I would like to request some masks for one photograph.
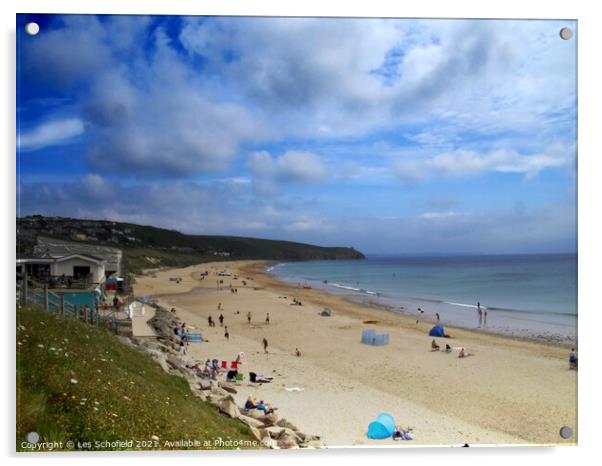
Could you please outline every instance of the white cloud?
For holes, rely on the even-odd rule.
[[[256,190],[261,194],[272,194],[277,191],[279,184],[290,182],[303,183],[311,183],[318,182],[325,179],[327,172],[326,167],[320,157],[313,153],[302,151],[287,151],[282,156],[273,157],[268,151],[259,151],[251,154],[247,162],[247,167],[254,176],[254,182]]]
[[[469,176],[489,171],[504,173],[516,173],[523,174],[528,178],[535,177],[544,169],[568,166],[575,160],[575,150],[573,145],[555,144],[545,148],[541,153],[531,154],[521,154],[512,149],[499,149],[486,153],[481,153],[474,150],[467,150],[461,149],[450,152],[439,153],[433,156],[428,156],[418,159],[400,160],[395,165],[396,172],[401,179],[421,179],[442,176]]]
[[[20,150],[35,150],[54,145],[65,143],[84,132],[84,123],[79,119],[73,118],[71,119],[57,120],[44,123],[33,129],[19,135],[18,144]]]

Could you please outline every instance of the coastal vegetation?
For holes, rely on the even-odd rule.
[[[128,346],[108,330],[90,325],[73,318],[58,316],[36,308],[19,308],[17,312],[17,346],[16,353],[17,405],[16,443],[18,451],[30,451],[31,447],[25,443],[28,433],[35,432],[39,435],[39,442],[54,442],[55,449],[73,450],[84,449],[114,450],[129,449],[215,449],[249,447],[257,444],[248,427],[235,420],[220,415],[215,406],[194,397],[185,379],[165,372],[151,358]]]
[[[247,260],[256,259],[286,261],[355,259],[363,259],[364,255],[352,247],[327,247],[287,241],[231,236],[201,235],[188,235],[178,231],[149,226],[101,220],[89,220],[36,215],[27,217],[17,218],[17,254],[31,255],[38,236],[46,236],[64,240],[84,242],[89,244],[112,246],[122,249],[130,272],[136,273],[146,268],[167,267],[181,267],[216,260]]]

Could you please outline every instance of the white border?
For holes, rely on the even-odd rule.
[[[579,23],[579,336],[580,362],[579,385],[579,447],[533,448],[529,447],[461,449],[438,448],[329,450],[325,451],[247,453],[239,457],[224,452],[206,453],[174,453],[111,454],[22,456],[27,462],[36,460],[51,464],[85,460],[91,464],[105,464],[108,458],[148,463],[163,463],[167,460],[212,463],[236,461],[243,464],[268,463],[304,464],[309,461],[324,464],[337,460],[367,462],[376,454],[378,461],[394,460],[415,463],[421,462],[470,465],[487,462],[488,466],[518,461],[554,464],[580,463],[600,456],[595,448],[600,431],[599,375],[601,338],[595,331],[602,327],[599,316],[602,311],[594,291],[600,286],[598,266],[601,260],[599,242],[602,238],[600,223],[601,178],[599,141],[601,121],[599,115],[602,104],[599,87],[602,80],[600,70],[601,26],[593,1],[543,1],[507,0],[494,2],[463,0],[422,0],[414,2],[398,2],[381,0],[359,1],[307,0],[303,1],[253,0],[158,1],[112,0],[86,2],[71,0],[30,0],[12,1],[2,2],[3,61],[2,86],[4,108],[1,113],[4,154],[2,160],[3,186],[2,217],[8,227],[2,228],[2,263],[0,279],[2,286],[4,345],[4,382],[2,386],[5,418],[2,424],[2,444],[5,456],[14,462],[14,341],[13,292],[15,193],[15,76],[15,41],[14,36],[15,12],[73,13],[263,15],[434,17],[512,18],[550,18],[577,19]]]

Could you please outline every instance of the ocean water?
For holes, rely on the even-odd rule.
[[[440,313],[441,323],[499,333],[538,338],[569,344],[576,340],[577,324],[577,254],[541,254],[536,255],[442,256],[371,256],[364,260],[350,261],[318,261],[283,263],[270,267],[269,271],[281,280],[301,285],[308,284],[313,287],[340,294],[359,302],[371,302],[386,306],[389,310],[415,316],[422,320],[435,320],[435,313]],[[479,319],[477,308],[478,301],[487,311],[487,319]],[[424,309],[424,313],[419,313],[418,308]]]

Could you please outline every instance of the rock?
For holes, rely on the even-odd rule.
[[[232,418],[239,418],[241,414],[239,408],[231,397],[227,397],[220,401],[219,407],[219,411],[227,415]]]
[[[167,363],[176,369],[181,369],[182,367],[182,362],[178,357],[171,355],[167,357]]]
[[[169,373],[170,373],[170,366],[168,365],[165,357],[156,357],[154,358],[163,370],[164,372]]]
[[[237,391],[232,384],[225,382],[218,382],[218,386],[222,388],[224,390],[228,392],[233,394],[237,394]]]
[[[305,442],[299,445],[303,448],[325,448],[325,447],[324,443],[320,440],[310,440],[312,441]]]
[[[228,396],[228,393],[220,387],[213,385],[210,390],[212,394],[219,396],[221,398]]]
[[[280,436],[280,437],[277,441],[277,446],[283,449],[289,449],[298,448],[298,445],[294,437],[287,434],[285,434]]]
[[[273,413],[268,415],[263,416],[259,419],[263,424],[263,425],[267,427],[275,425],[278,419],[276,415],[276,414]]]
[[[263,427],[263,423],[260,421],[251,417],[242,414],[238,417],[242,422],[251,427],[258,428],[259,428]]]
[[[245,416],[258,420],[261,420],[264,416],[263,411],[261,411],[256,409],[252,409],[250,410],[246,410],[244,413]]]
[[[274,449],[278,448],[277,442],[274,440],[268,437],[263,437],[260,443],[265,447],[269,448]]]
[[[255,427],[250,425],[248,425],[249,428],[252,434],[255,438],[257,441],[261,442],[262,439],[260,431]]]
[[[282,430],[280,437],[281,438],[284,436],[288,436],[293,437],[296,443],[301,443],[305,440],[298,433],[289,428],[284,427]]]
[[[285,433],[283,429],[276,426],[270,426],[265,429],[271,438],[278,440],[281,436],[285,434]]]
[[[276,423],[276,425],[282,427],[286,427],[294,431],[298,431],[300,429],[293,424],[288,421],[284,418],[280,418]]]
[[[211,388],[211,382],[205,379],[198,379],[198,384],[201,390],[210,390]]]

